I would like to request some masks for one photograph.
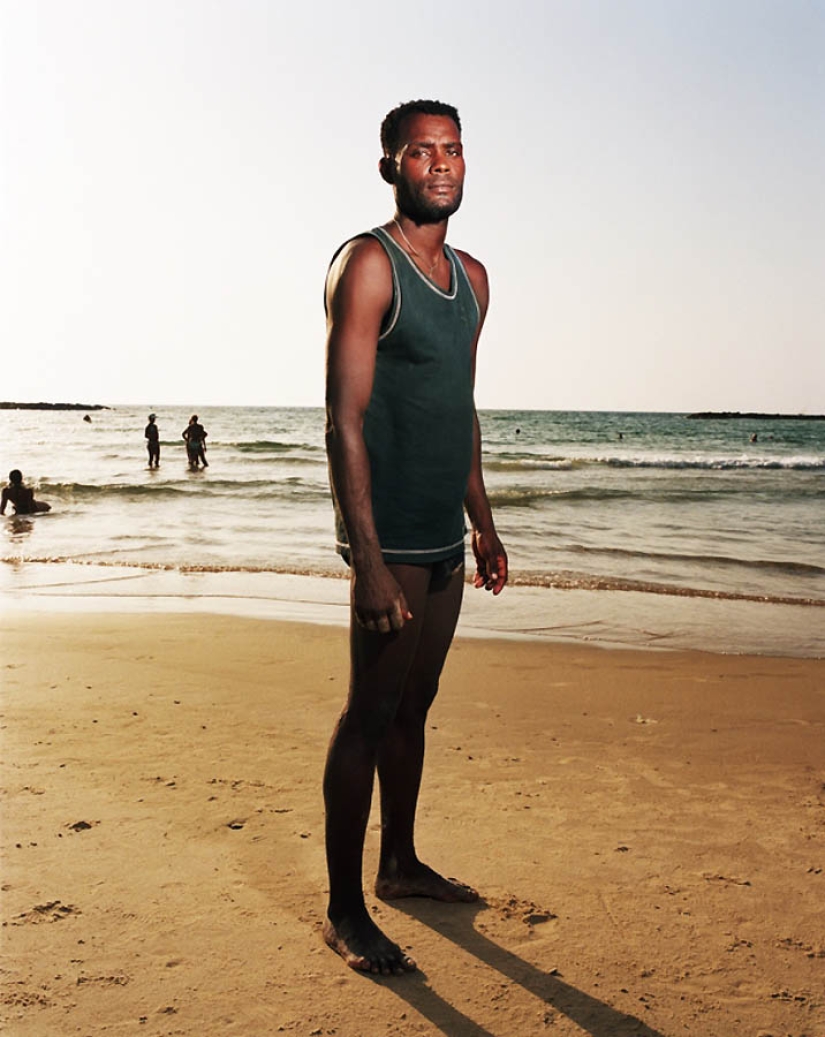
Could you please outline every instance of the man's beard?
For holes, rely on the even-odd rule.
[[[463,187],[459,186],[450,200],[432,201],[418,193],[409,192],[405,185],[396,184],[396,202],[400,212],[418,225],[438,223],[447,219],[457,211],[461,204],[463,193]]]

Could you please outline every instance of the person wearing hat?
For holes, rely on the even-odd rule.
[[[156,415],[152,412],[148,417],[148,423],[145,429],[145,436],[147,443],[147,447],[149,458],[149,467],[159,467],[160,450],[159,439],[159,431],[156,422]]]

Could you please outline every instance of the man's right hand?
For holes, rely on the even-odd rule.
[[[356,570],[353,582],[353,603],[356,620],[364,629],[385,634],[401,630],[405,623],[413,618],[406,601],[403,591],[387,567],[383,564],[361,574]]]

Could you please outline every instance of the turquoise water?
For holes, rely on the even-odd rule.
[[[654,619],[664,610],[687,617],[674,620],[680,628],[698,626],[693,638],[703,645],[701,602],[727,602],[756,608],[755,624],[783,630],[781,651],[819,655],[825,618],[825,421],[690,420],[686,415],[573,412],[481,412],[486,480],[499,529],[510,555],[513,585],[529,589],[531,624],[520,614],[521,629],[556,629],[551,612],[587,595],[594,613],[638,610]],[[342,576],[345,570],[334,552],[321,409],[203,408],[197,412],[208,433],[208,470],[189,472],[181,433],[193,408],[120,407],[89,413],[90,423],[77,411],[0,411],[3,472],[19,466],[39,497],[52,503],[52,513],[31,519],[3,519],[1,553],[8,587],[12,574],[68,564],[181,573],[291,574],[318,577]],[[161,468],[149,471],[142,432],[150,409],[157,411],[161,438]]]

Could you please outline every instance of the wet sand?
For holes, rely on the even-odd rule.
[[[509,1037],[537,1035],[611,1037],[822,1037],[825,1021],[825,664],[822,660],[603,649],[579,645],[460,638],[453,648],[432,717],[418,832],[422,858],[482,891],[480,905],[369,901],[380,925],[418,960],[420,970],[404,977],[376,979],[350,972],[320,939],[326,888],[320,779],[326,743],[346,688],[346,629],[214,614],[8,613],[3,615],[2,823],[3,1029],[16,1037],[115,1034],[261,1037],[273,1035]],[[366,875],[375,873],[379,818],[374,808],[367,839]]]
[[[825,608],[698,596],[519,585],[516,572],[501,599],[467,587],[457,632],[464,637],[512,638],[629,648],[653,648],[825,659]],[[218,614],[346,626],[348,620],[349,591],[346,567],[341,562],[338,579],[292,572],[184,570],[113,566],[55,561],[47,564],[26,562],[0,567],[0,623],[5,613],[36,612],[158,612]]]

